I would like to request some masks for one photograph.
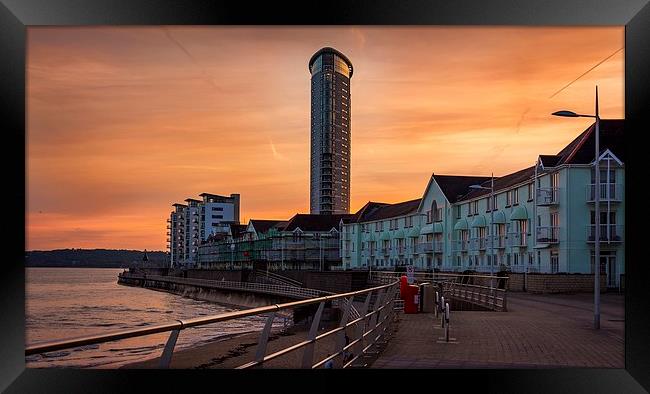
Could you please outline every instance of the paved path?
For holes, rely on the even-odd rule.
[[[399,329],[376,361],[372,364],[372,368],[523,368],[586,367],[624,368],[624,313],[623,296],[618,294],[602,294],[601,299],[601,331],[593,330],[593,294],[559,295],[537,295],[518,293],[508,293],[508,312],[496,312],[452,311],[450,336],[456,340],[451,343],[441,343],[444,332],[434,314],[400,314]]]

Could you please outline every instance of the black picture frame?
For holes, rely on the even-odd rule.
[[[558,26],[597,25],[626,25],[625,36],[626,206],[625,369],[450,370],[399,371],[391,383],[417,390],[451,389],[460,392],[466,389],[490,392],[642,392],[650,389],[650,299],[645,281],[650,277],[650,265],[641,249],[644,211],[639,202],[642,196],[644,163],[643,138],[650,131],[648,93],[650,62],[650,7],[647,0],[608,1],[602,0],[552,0],[540,1],[494,0],[489,2],[476,0],[364,1],[344,1],[287,3],[263,2],[162,1],[140,0],[120,1],[100,0],[0,0],[0,99],[4,112],[2,132],[5,149],[0,156],[4,171],[4,208],[10,218],[3,221],[3,228],[8,229],[9,237],[5,237],[0,293],[3,308],[0,353],[0,389],[9,392],[186,392],[198,382],[211,391],[236,389],[240,387],[267,390],[274,385],[283,390],[309,391],[320,386],[317,376],[332,390],[382,387],[395,371],[356,370],[327,372],[346,377],[347,383],[322,375],[323,371],[303,371],[245,371],[214,371],[26,369],[24,353],[24,266],[25,226],[26,169],[25,144],[25,59],[26,27],[38,25],[207,25],[211,24],[316,25],[550,25]]]

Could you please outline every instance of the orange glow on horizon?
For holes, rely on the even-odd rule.
[[[354,66],[351,88],[351,211],[355,211],[368,201],[397,202],[421,197],[432,171],[439,174],[500,176],[532,165],[538,154],[555,154],[592,123],[590,119],[552,117],[551,112],[564,109],[585,113],[594,112],[594,85],[599,85],[601,118],[624,118],[624,51],[619,52],[555,96],[551,95],[624,45],[624,27],[555,28],[537,27],[275,27],[256,28],[216,27],[28,27],[27,41],[27,250],[67,248],[112,248],[165,250],[165,223],[173,204],[205,192],[219,194],[241,193],[241,219],[287,219],[296,213],[309,213],[310,79],[307,64],[314,51],[330,45],[348,56]]]

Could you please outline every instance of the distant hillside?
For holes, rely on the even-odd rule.
[[[61,250],[43,251],[27,251],[25,258],[26,266],[31,267],[84,267],[107,268],[126,268],[130,266],[165,266],[168,264],[167,252],[157,251],[147,251],[148,261],[143,265],[143,251],[131,250],[91,249],[59,249]]]

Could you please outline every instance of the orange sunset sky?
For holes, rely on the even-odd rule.
[[[589,118],[560,118],[549,115],[560,108],[591,114],[594,110],[594,86],[599,85],[601,118],[624,118],[624,49],[624,27],[571,28],[525,27],[279,27],[257,28],[208,26],[204,27],[28,27],[27,80],[27,197],[26,218],[27,250],[67,248],[116,248],[165,250],[166,223],[172,204],[204,192],[227,195],[241,193],[241,219],[286,219],[297,213],[309,213],[310,79],[307,64],[314,51],[329,45],[346,54],[355,66],[351,84],[351,211],[355,211],[368,201],[396,202],[420,197],[432,172],[440,174],[500,176],[533,164],[538,154],[555,154],[591,123]],[[611,55],[607,60],[556,95],[560,89]]]

